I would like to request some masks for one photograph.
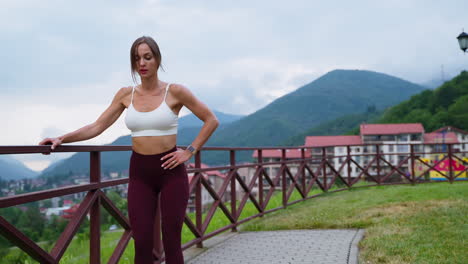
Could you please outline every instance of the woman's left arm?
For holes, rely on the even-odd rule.
[[[206,142],[218,126],[219,122],[215,115],[204,103],[199,100],[184,86],[175,84],[171,86],[171,94],[181,105],[186,107],[197,117],[204,122],[204,123],[199,133],[191,145],[195,150],[196,153]],[[187,150],[173,152],[167,155],[162,158],[163,160],[167,159],[168,160],[161,165],[166,169],[171,169],[191,158],[193,153]]]

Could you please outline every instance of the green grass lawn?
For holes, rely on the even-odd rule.
[[[281,230],[290,229],[324,229],[347,228],[366,228],[365,238],[360,242],[360,259],[362,263],[468,263],[468,182],[459,182],[452,184],[445,183],[397,186],[387,186],[355,189],[348,191],[327,194],[270,214],[262,219],[256,219],[245,224],[242,229],[246,231]]]
[[[316,198],[290,206],[286,209],[277,211],[251,221],[239,227],[240,231],[250,231],[302,229],[366,228],[365,238],[360,243],[360,258],[362,263],[465,263],[468,258],[468,220],[468,182],[459,182],[452,184],[445,183],[393,186],[385,186],[366,188],[358,188],[348,191],[324,194]],[[87,262],[89,258],[89,239],[77,237],[73,240],[60,263],[70,264]],[[109,232],[103,230],[101,241],[102,262],[106,263],[122,234],[121,230]],[[206,234],[230,223],[219,208],[210,224]],[[134,249],[132,239],[119,263],[128,264],[133,263]],[[247,203],[240,219],[257,213],[257,209],[251,203]],[[281,206],[281,193],[277,193],[272,199],[267,209]],[[183,244],[195,238],[184,225],[182,237]],[[290,199],[292,201],[301,198],[296,191]],[[312,194],[321,192],[315,189]],[[15,254],[13,249],[11,254]]]

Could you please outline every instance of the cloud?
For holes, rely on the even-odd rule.
[[[42,131],[40,136],[41,138],[54,137],[58,137],[68,132],[66,130],[60,129],[56,127],[45,127]]]
[[[109,106],[105,104],[86,104],[64,105],[56,104],[52,103],[48,104],[41,102],[26,100],[19,102],[18,100],[10,101],[7,100],[3,105],[4,109],[2,113],[9,117],[6,121],[6,128],[2,132],[2,136],[0,139],[0,145],[36,145],[42,140],[44,136],[51,137],[58,136],[65,132],[70,132],[95,121],[100,114]],[[86,141],[81,144],[108,144],[117,137],[129,133],[123,122],[122,116],[114,125],[99,136],[94,139]]]
[[[312,68],[307,65],[295,64],[269,59],[251,57],[249,58],[241,58],[214,65],[210,79],[193,80],[189,88],[193,90],[196,96],[213,108],[222,111],[235,114],[249,114],[264,106],[275,99],[292,91],[318,77],[320,73],[317,69]]]
[[[440,76],[440,65],[444,65],[447,76],[453,76],[466,66],[466,56],[462,55],[455,38],[463,27],[468,27],[465,12],[468,7],[468,1],[372,1],[368,0],[346,1],[291,1],[286,4],[282,1],[187,1],[97,1],[25,0],[21,1],[8,0],[0,2],[0,40],[2,44],[0,66],[0,86],[8,128],[2,135],[0,144],[35,144],[48,133],[74,130],[94,120],[108,106],[117,90],[132,83],[129,68],[129,48],[134,39],[142,35],[152,35],[161,47],[166,72],[160,72],[161,79],[186,85],[198,97],[212,108],[229,113],[244,114],[252,113],[279,97],[296,89],[333,69],[365,69],[383,72],[415,82],[423,82]],[[91,142],[101,144],[110,142],[128,131],[121,123]]]

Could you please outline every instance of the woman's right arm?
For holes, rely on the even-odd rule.
[[[54,149],[57,146],[63,143],[69,143],[74,142],[81,141],[93,138],[99,135],[114,123],[119,117],[126,107],[123,102],[125,97],[131,92],[131,88],[126,87],[120,89],[116,94],[111,104],[99,117],[96,121],[77,130],[56,138],[47,138],[41,141],[38,145],[52,145],[50,149]]]

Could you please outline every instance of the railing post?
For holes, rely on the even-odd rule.
[[[376,163],[377,169],[377,174],[379,185],[381,182],[381,176],[380,159],[380,147],[377,143],[375,146],[376,156],[377,165]]]
[[[324,147],[322,147],[322,162],[323,166],[322,170],[323,174],[323,185],[326,193],[327,191],[328,193],[328,186],[326,172],[326,166],[325,161],[327,160],[326,153],[326,148]]]
[[[260,207],[262,208],[262,212],[260,212],[260,217],[263,217],[264,206],[263,199],[263,169],[264,171],[263,165],[259,165],[260,168],[257,168],[262,170],[262,173],[259,173],[258,182],[258,195]],[[263,162],[262,151],[262,149],[259,149],[258,152],[258,160],[262,161],[261,162],[260,164],[264,163]]]
[[[452,144],[448,144],[448,150],[449,166],[449,182],[452,183],[453,183],[454,178],[452,162],[453,158],[452,155],[453,157],[452,148]]]
[[[351,182],[351,172],[352,174],[351,165],[351,148],[348,144],[347,149],[347,164],[348,178],[347,176],[348,180],[348,184],[352,183]],[[348,188],[351,189],[352,186],[350,184]]]
[[[100,197],[98,197],[90,209],[90,263],[95,264],[100,264]],[[101,183],[100,157],[100,152],[96,151],[92,151],[90,154],[90,183]],[[95,192],[96,190],[90,191]]]
[[[413,186],[416,182],[415,173],[415,159],[414,146],[412,143],[410,146],[411,168],[411,179]]]
[[[302,170],[301,172],[302,176],[302,190],[305,196],[306,197],[307,197],[306,190],[306,171],[305,167],[306,163],[305,158],[305,148],[301,148],[301,156],[302,162],[301,160]],[[300,165],[299,167],[301,167]]]
[[[282,196],[283,208],[286,208],[287,206],[287,197],[286,188],[287,190],[286,181],[286,172],[284,168],[285,164],[286,156],[286,150],[284,149],[282,149],[281,163],[281,167],[283,167],[281,178],[282,177],[281,181],[282,183]]]
[[[238,215],[237,214],[237,200],[236,195],[237,197],[236,188],[236,178],[234,174],[231,179],[231,214],[234,216]],[[236,166],[235,155],[235,150],[230,150],[230,164],[232,168]],[[230,229],[233,232],[237,232],[237,227],[238,218],[235,218],[235,223],[237,225]],[[230,170],[231,174],[235,169],[231,168]]]
[[[202,209],[203,211],[202,204],[202,190],[201,177],[203,177],[202,173],[198,172],[199,175],[195,188],[196,212],[196,226],[197,228],[201,233],[203,224],[202,219]],[[201,159],[200,155],[201,151],[198,151],[195,155],[195,169],[200,169],[201,167]],[[197,247],[200,248],[204,247],[203,246],[203,245],[202,241],[201,241],[197,243]]]

